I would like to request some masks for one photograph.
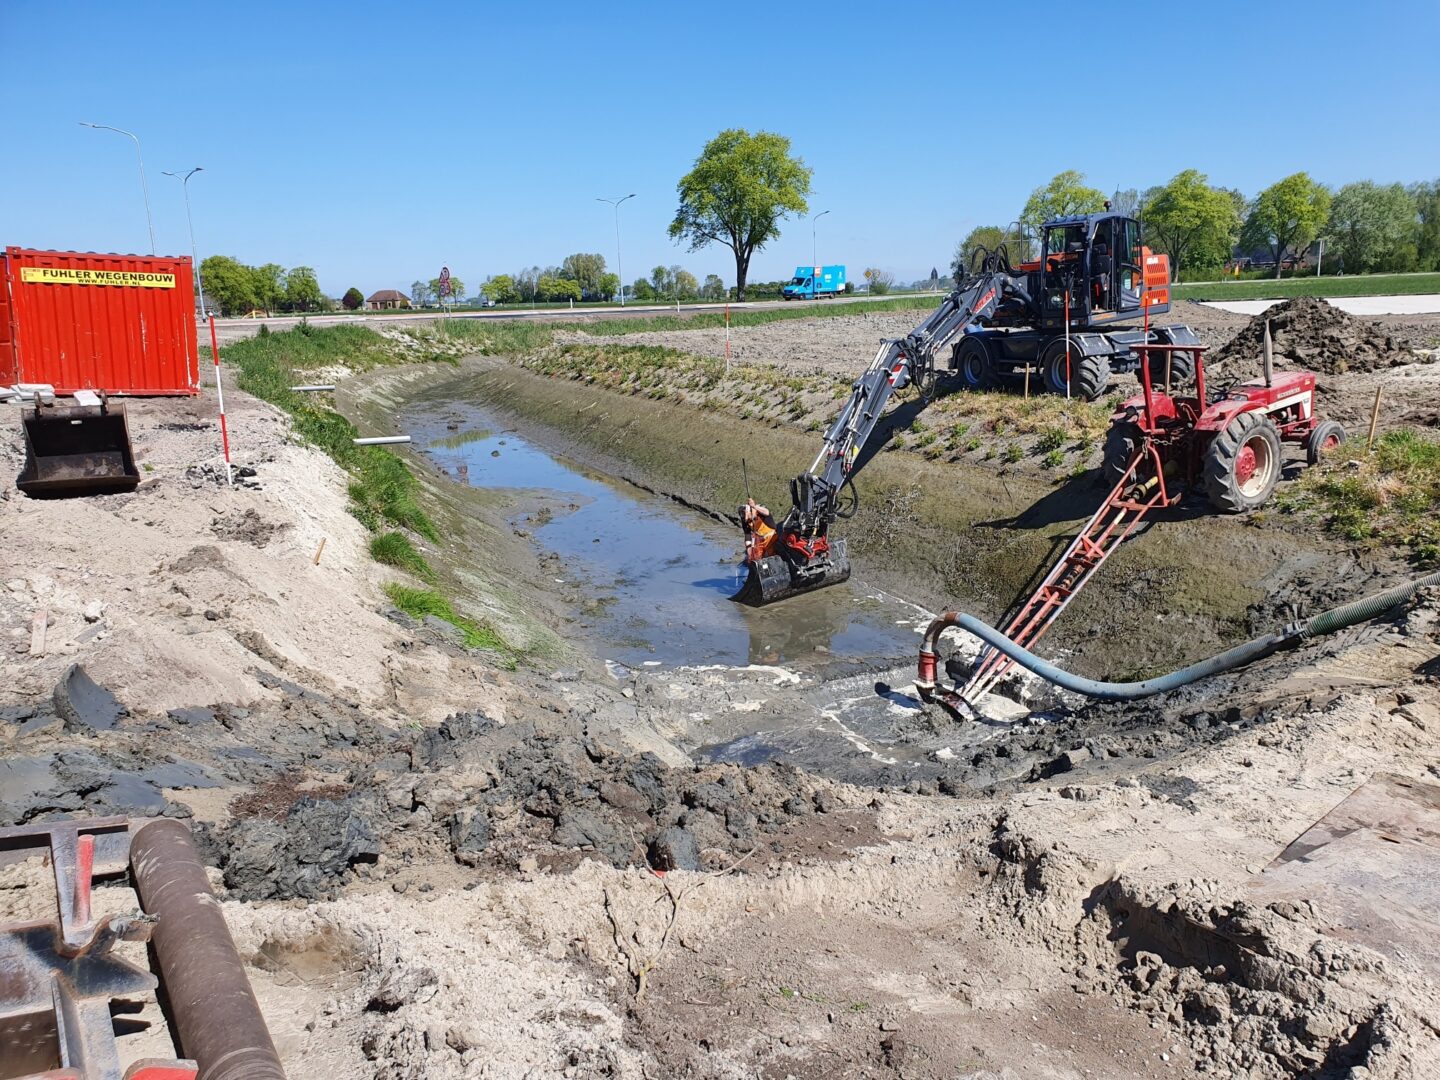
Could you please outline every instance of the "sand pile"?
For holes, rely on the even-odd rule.
[[[1352,371],[1370,371],[1415,362],[1415,355],[1375,322],[1357,319],[1317,297],[1296,297],[1253,317],[1227,344],[1211,353],[1210,362],[1214,367],[1232,361],[1260,369],[1265,323],[1270,323],[1276,366],[1298,368],[1330,374]]]

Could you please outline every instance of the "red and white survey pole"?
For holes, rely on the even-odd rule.
[[[214,366],[214,373],[218,399],[220,425],[222,436],[222,446],[226,468],[227,484],[233,488],[233,475],[224,400],[215,317],[212,311],[209,315],[209,325],[212,342],[212,355]]]

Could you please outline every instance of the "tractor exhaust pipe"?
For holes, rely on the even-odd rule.
[[[283,1070],[218,902],[211,890],[188,828],[178,820],[159,818],[140,828],[131,841],[131,869],[144,911],[158,918],[152,939],[177,1038],[184,1055],[199,1064],[198,1080],[286,1080]]]
[[[1267,387],[1273,386],[1273,349],[1270,322],[1267,318],[1264,328],[1262,359],[1264,382]]]

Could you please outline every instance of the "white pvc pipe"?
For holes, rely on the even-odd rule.
[[[402,444],[411,442],[411,436],[407,435],[358,438],[352,439],[353,445],[360,446]]]
[[[292,392],[325,392],[334,391],[336,384],[318,384],[310,385],[294,386],[290,388]]]

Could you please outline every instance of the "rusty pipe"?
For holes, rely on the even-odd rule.
[[[181,1052],[199,1065],[198,1080],[284,1080],[284,1072],[246,974],[187,827],[177,820],[160,818],[142,826],[131,841],[131,869],[144,911],[158,918],[152,941]]]

